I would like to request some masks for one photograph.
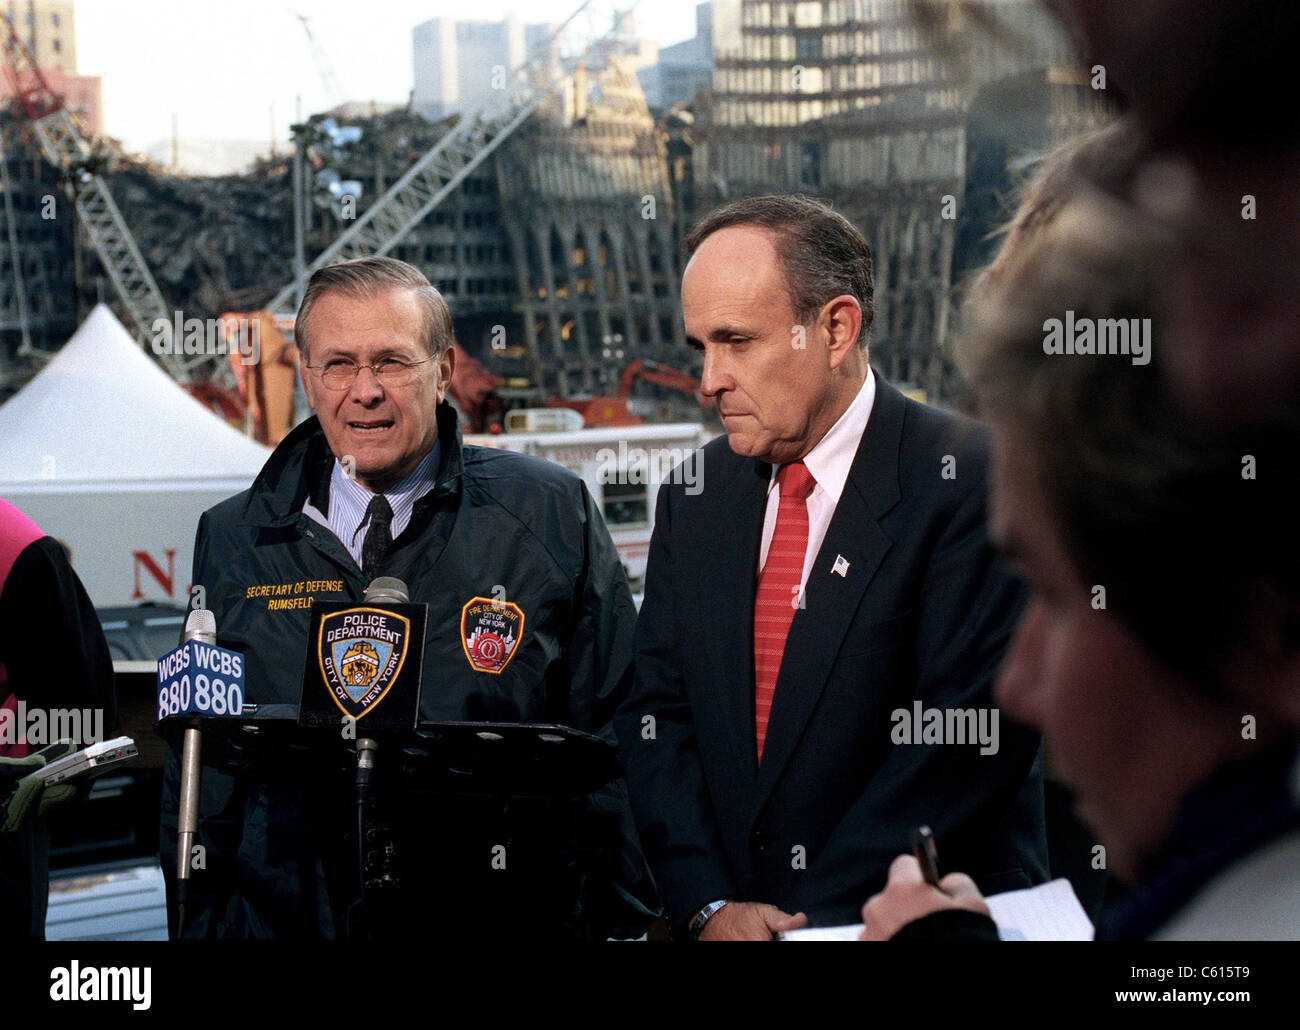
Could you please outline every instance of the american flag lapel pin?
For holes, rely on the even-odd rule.
[[[850,564],[842,555],[837,554],[832,569],[832,574],[838,574],[841,578],[845,578]]]

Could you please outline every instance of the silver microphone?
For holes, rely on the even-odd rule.
[[[363,601],[375,603],[385,602],[392,603],[409,603],[409,591],[407,585],[400,579],[393,577],[377,577],[368,586],[363,596]]]

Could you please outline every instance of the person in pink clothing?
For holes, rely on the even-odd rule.
[[[34,815],[40,807],[29,797],[21,815],[9,804],[16,782],[41,764],[35,752],[55,741],[40,739],[33,727],[51,725],[51,719],[32,720],[32,713],[61,709],[92,710],[96,717],[82,723],[84,733],[91,725],[111,735],[117,723],[112,665],[106,640],[90,599],[69,562],[65,549],[18,509],[0,499],[0,939],[43,937],[48,888],[48,827]],[[79,739],[77,747],[91,742]]]

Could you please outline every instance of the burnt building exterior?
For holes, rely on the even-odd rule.
[[[715,46],[713,89],[698,103],[690,131],[694,208],[701,213],[732,198],[768,192],[799,192],[823,198],[857,225],[873,247],[876,313],[871,336],[872,358],[892,380],[923,388],[933,400],[950,396],[953,376],[948,354],[955,286],[963,270],[988,253],[982,245],[1001,213],[971,200],[991,185],[969,175],[988,146],[1000,151],[988,169],[1001,193],[1014,192],[1008,163],[1028,152],[1041,151],[1095,120],[1102,105],[1075,76],[1059,73],[1071,61],[1064,39],[1032,0],[1000,0],[988,22],[971,21],[950,7],[938,23],[919,18],[918,5],[900,0],[740,0],[739,35],[726,50]],[[971,138],[970,117],[989,92],[1006,83],[993,139]]]
[[[615,55],[599,72],[577,71],[564,90],[543,105],[420,224],[398,241],[390,253],[421,268],[449,300],[460,344],[521,388],[541,395],[597,394],[611,389],[624,367],[638,356],[678,365],[690,361],[678,310],[681,264],[677,219],[669,181],[665,140],[648,110],[633,70]],[[363,182],[366,197],[373,198],[400,175],[409,155],[431,147],[444,127],[404,114],[366,125],[368,143],[346,156],[340,173]],[[327,206],[313,209],[307,252],[322,251],[345,226]]]
[[[73,206],[62,190],[56,172],[46,162],[25,121],[7,113],[0,117],[0,181],[5,195],[0,199],[0,400],[17,389],[33,372],[30,351],[49,352],[57,349],[78,327],[78,308],[74,267],[79,257]]]

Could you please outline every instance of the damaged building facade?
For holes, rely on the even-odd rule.
[[[615,55],[599,72],[578,69],[562,90],[545,103],[420,224],[397,242],[389,253],[421,268],[449,299],[460,344],[508,381],[542,396],[599,393],[612,387],[625,366],[638,356],[671,363],[691,360],[677,311],[681,264],[664,141],[648,110],[634,73]],[[362,182],[366,196],[373,196],[402,172],[400,164],[373,154],[370,159],[345,160],[339,172]],[[342,226],[331,210],[317,209],[309,236],[309,252],[323,249]]]
[[[1043,150],[1099,115],[1099,102],[1055,70],[1070,62],[1065,42],[1033,0],[1003,0],[989,5],[989,21],[968,20],[946,7],[932,24],[918,18],[918,5],[900,0],[743,0],[739,4],[739,34],[729,49],[715,49],[713,88],[696,104],[691,159],[693,203],[700,213],[733,198],[765,192],[801,192],[828,200],[864,233],[873,250],[876,312],[871,335],[872,359],[891,380],[922,389],[930,399],[949,399],[955,385],[946,345],[952,330],[953,287],[974,258],[960,253],[963,237],[976,249],[1007,213],[977,202],[971,191],[990,188],[988,181],[971,179],[972,162],[986,141],[972,141],[971,110],[985,110],[987,95],[1001,86],[998,133],[1018,138],[994,141],[1002,151],[991,169],[994,189],[1012,192],[1007,163],[1018,152]],[[1054,89],[1060,99],[1043,102]]]
[[[1037,154],[1105,117],[1107,101],[1073,65],[1066,41],[1034,0],[998,0],[992,21],[917,22],[916,5],[895,0],[724,0],[712,6],[713,85],[654,121],[632,67],[615,57],[596,73],[581,70],[391,252],[423,268],[450,298],[461,343],[497,372],[544,395],[598,394],[610,390],[622,367],[638,356],[693,370],[699,361],[685,344],[677,300],[684,257],[679,242],[697,217],[732,198],[766,192],[803,192],[827,199],[865,232],[876,257],[876,310],[872,356],[889,378],[921,388],[934,400],[953,399],[955,379],[947,352],[962,275],[989,257],[989,236],[1005,216],[1027,153]],[[323,214],[313,249],[325,246],[331,226]]]
[[[554,124],[559,111],[529,121],[497,160],[503,209],[513,214],[505,222],[519,287],[517,305],[536,381],[558,394],[610,392],[624,365],[641,356],[675,365],[691,361],[678,310],[681,264],[664,143],[657,133],[635,75],[616,58],[595,80],[594,98],[588,95],[583,75],[575,81],[575,106],[565,127]]]
[[[0,114],[0,182],[4,192],[0,231],[0,397],[12,391],[26,379],[31,353],[56,350],[77,328],[79,314],[75,288],[76,266],[80,259],[74,216],[53,168],[45,162],[22,121]]]

